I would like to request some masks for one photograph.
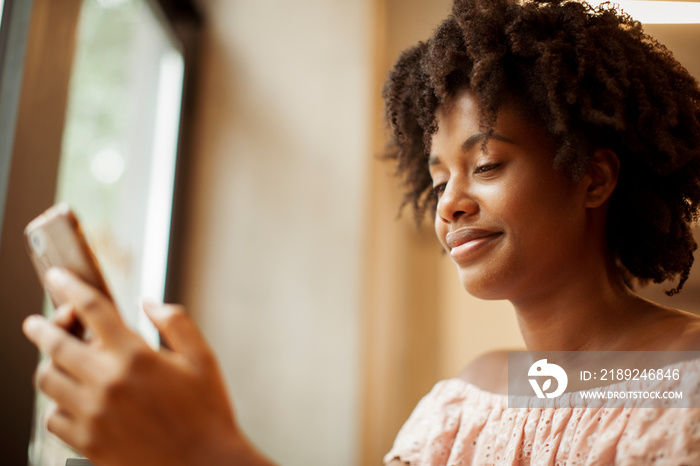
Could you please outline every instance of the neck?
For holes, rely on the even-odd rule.
[[[515,307],[521,332],[528,350],[533,351],[620,350],[630,349],[632,339],[626,339],[624,335],[632,335],[634,331],[633,326],[640,326],[646,321],[645,316],[658,313],[658,309],[629,290],[620,277],[610,260],[606,264],[579,263],[572,275],[564,277],[538,293],[513,302]]]

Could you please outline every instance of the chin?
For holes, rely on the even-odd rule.
[[[505,288],[504,284],[512,280],[507,277],[498,277],[486,272],[474,273],[463,270],[459,270],[460,280],[466,292],[476,298],[484,300],[495,300],[508,299],[508,294]]]

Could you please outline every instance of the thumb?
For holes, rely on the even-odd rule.
[[[157,304],[147,301],[143,301],[142,306],[146,314],[156,327],[164,341],[164,346],[198,364],[208,362],[212,357],[212,353],[202,334],[191,319],[186,315],[182,306],[170,304]]]

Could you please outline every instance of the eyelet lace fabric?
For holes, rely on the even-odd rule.
[[[508,396],[485,391],[460,379],[449,379],[438,382],[418,404],[399,432],[392,449],[383,459],[387,463],[396,458],[415,466],[506,465],[552,465],[556,466],[611,465],[700,465],[700,359],[670,365],[679,368],[683,379],[683,407],[661,408],[617,407],[611,403],[596,407],[508,408]],[[678,381],[627,381],[600,388],[607,390],[678,390]],[[561,406],[566,406],[568,396],[574,395],[564,393]]]

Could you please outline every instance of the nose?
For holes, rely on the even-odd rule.
[[[478,202],[469,191],[468,187],[457,180],[450,180],[447,184],[437,203],[437,213],[439,220],[445,223],[452,223],[464,216],[471,216],[478,212],[479,208]]]

